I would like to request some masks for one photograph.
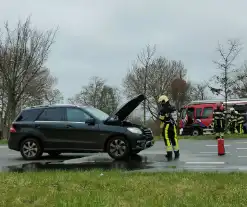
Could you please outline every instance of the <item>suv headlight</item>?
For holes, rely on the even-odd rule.
[[[128,129],[127,127],[127,130],[133,133],[138,134],[142,134],[142,131],[138,128],[133,127],[129,127]]]

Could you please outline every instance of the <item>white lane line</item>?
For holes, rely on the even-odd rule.
[[[247,150],[247,148],[235,148],[238,150]]]
[[[242,144],[247,144],[247,142],[237,142],[235,143]]]
[[[247,156],[238,156],[238,158],[247,158]]]
[[[166,154],[166,153],[165,149],[164,151],[158,150],[154,151],[156,150],[150,151],[144,151],[146,150],[142,151],[139,153],[137,154],[146,154],[155,155],[159,155]]]
[[[200,154],[217,154],[219,152],[200,152]],[[226,152],[224,153],[229,154],[231,152]]]
[[[225,164],[225,162],[187,162],[184,164]]]
[[[217,147],[219,145],[205,145],[208,147]],[[232,146],[230,145],[223,145],[226,147]]]
[[[6,145],[2,145],[4,146],[0,146],[0,148],[8,148],[8,146]]]

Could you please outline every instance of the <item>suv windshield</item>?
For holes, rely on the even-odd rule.
[[[87,111],[100,120],[102,120],[102,121],[107,119],[109,116],[109,115],[102,111],[96,108],[92,107],[84,107],[83,109]]]

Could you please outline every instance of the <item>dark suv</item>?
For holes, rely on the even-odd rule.
[[[115,113],[109,115],[98,109],[88,106],[62,105],[37,106],[25,109],[17,116],[10,129],[10,137],[8,141],[8,147],[13,150],[20,151],[24,159],[29,160],[39,159],[45,151],[51,156],[57,156],[62,153],[83,152],[106,152],[114,159],[124,159],[132,154],[136,154],[143,150],[152,146],[154,144],[152,131],[145,127],[131,123],[125,120],[134,109],[145,99],[145,95],[139,95],[127,103]]]

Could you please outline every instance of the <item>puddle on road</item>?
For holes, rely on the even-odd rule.
[[[82,161],[82,163],[71,164],[66,164],[61,161],[53,162],[43,162],[29,163],[20,165],[3,167],[2,171],[5,172],[17,172],[21,173],[22,172],[45,171],[65,170],[70,171],[82,171],[96,169],[109,170],[114,169],[118,169],[127,171],[142,170],[154,168],[174,168],[178,167],[170,162],[168,163],[164,158],[164,162],[154,162],[154,160],[149,160],[147,156],[135,156],[123,161],[116,161],[111,159],[107,159],[103,157],[92,161]],[[154,165],[158,163],[160,164],[156,165]]]

